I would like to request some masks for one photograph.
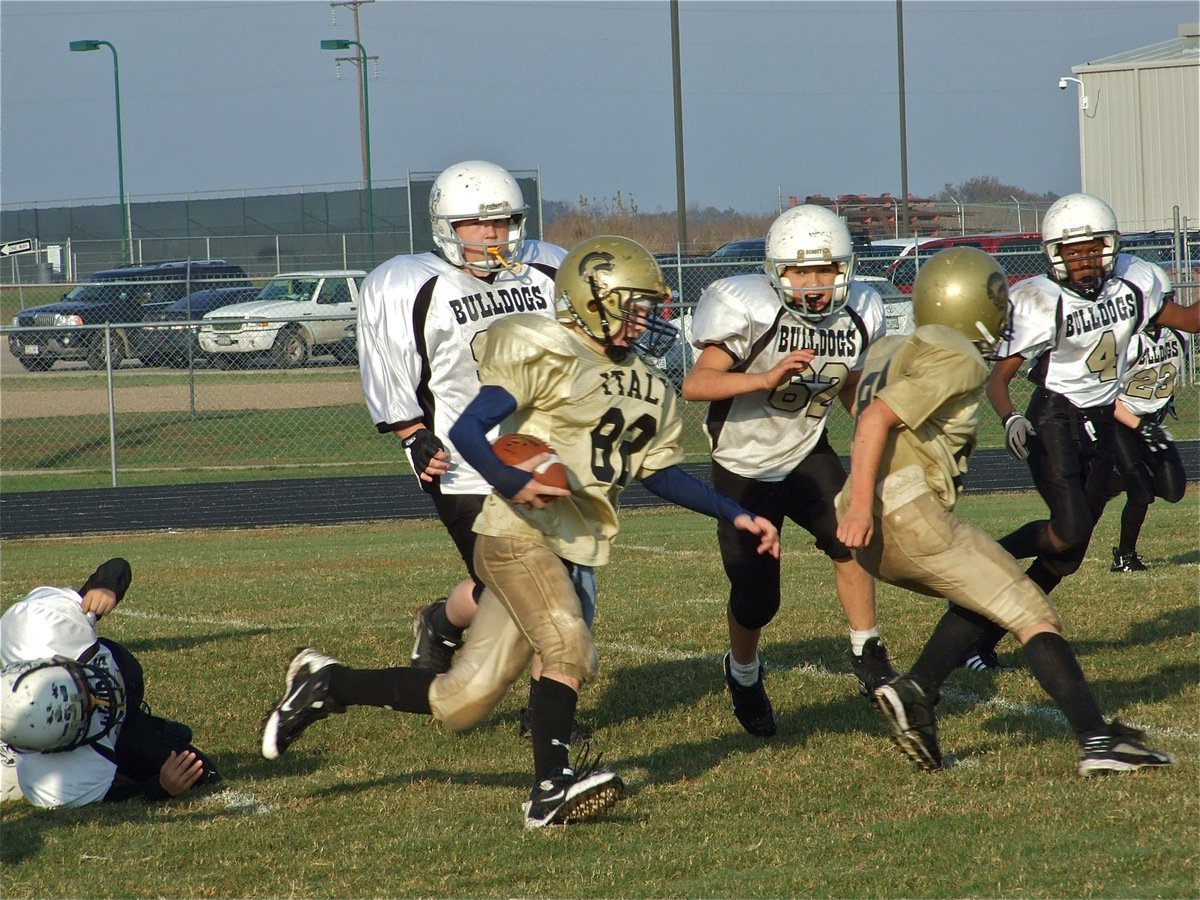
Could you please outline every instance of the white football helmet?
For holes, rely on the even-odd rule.
[[[476,219],[484,221],[503,218],[510,218],[507,240],[486,249],[484,260],[470,263],[469,267],[483,271],[491,271],[514,266],[525,238],[527,207],[517,181],[507,170],[493,163],[475,160],[452,165],[439,174],[432,186],[429,203],[433,240],[446,259],[454,266],[466,267],[462,242],[453,226],[455,222]]]
[[[1102,268],[1105,278],[1111,275],[1115,266],[1119,236],[1117,219],[1112,209],[1103,201],[1089,194],[1076,193],[1063,196],[1053,203],[1046,212],[1042,224],[1043,245],[1054,280],[1087,294],[1099,289],[1099,284],[1072,284],[1068,270],[1058,254],[1063,245],[1100,238],[1104,241]]]
[[[93,665],[81,664],[65,657],[57,657],[12,663],[0,669],[0,740],[17,750],[59,752],[94,743],[104,737],[124,720],[126,709],[125,689],[120,676]],[[94,720],[101,726],[93,730]]]
[[[851,235],[845,221],[831,210],[816,205],[800,205],[786,210],[770,225],[765,242],[765,270],[784,307],[792,314],[809,321],[820,321],[840,310],[846,303],[855,267],[855,257]],[[793,299],[794,290],[783,280],[782,273],[786,267],[824,265],[831,263],[837,265],[838,275],[832,289],[832,299],[824,309],[810,309],[806,301]]]

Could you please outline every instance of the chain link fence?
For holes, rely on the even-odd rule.
[[[312,343],[302,360],[272,351],[239,354],[235,364],[205,352],[200,339],[213,322],[181,312],[175,300],[175,318],[168,320],[129,316],[83,325],[46,311],[17,312],[15,324],[1,327],[3,392],[0,396],[0,491],[11,492],[266,479],[385,475],[407,470],[396,439],[376,432],[364,405],[353,350],[353,307],[329,310],[315,319],[341,328],[341,338],[325,344]],[[670,311],[681,327],[682,339],[658,364],[677,386],[695,356],[688,342],[694,300],[713,279],[760,269],[761,262],[675,259],[663,259],[664,270],[680,298]],[[911,304],[902,277],[893,283],[906,259],[895,255],[872,260],[884,274],[866,276],[883,292],[890,331],[911,329]],[[1196,439],[1198,411],[1195,358],[1177,383],[1178,437]],[[703,462],[708,456],[703,424],[708,404],[683,402],[688,462]],[[1036,252],[997,253],[1012,281],[1043,271],[1044,261]],[[1185,302],[1197,294],[1196,272],[1188,261],[1164,261],[1165,246],[1140,249],[1190,277],[1177,283]],[[828,427],[834,447],[844,455],[849,449],[851,422],[843,410],[833,410]],[[258,286],[206,286],[181,298],[198,310],[205,295],[226,293],[235,302]],[[985,409],[980,447],[1001,448],[1003,431]],[[295,317],[273,317],[258,324],[279,334],[300,321]],[[1019,378],[1012,387],[1019,408],[1029,399],[1029,383]],[[179,292],[195,284],[175,280],[155,283],[155,290]],[[4,291],[4,322],[14,315],[12,290]],[[74,351],[63,356],[51,354],[51,347]],[[146,300],[147,315],[161,308]]]

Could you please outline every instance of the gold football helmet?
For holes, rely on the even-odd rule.
[[[555,292],[560,320],[576,324],[590,337],[604,345],[606,354],[618,362],[626,356],[628,348],[613,346],[612,341],[626,322],[641,330],[636,343],[647,355],[660,357],[677,337],[676,327],[661,318],[661,306],[670,301],[671,293],[653,256],[637,243],[627,238],[609,235],[587,239],[572,249],[559,265],[555,281]]]
[[[1007,277],[995,258],[980,249],[964,246],[949,248],[938,252],[922,265],[915,280],[913,294],[913,314],[917,326],[939,324],[958,330],[976,344],[985,356],[991,355],[1006,329],[1009,309]]]

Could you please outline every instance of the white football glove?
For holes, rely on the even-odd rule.
[[[1036,434],[1035,430],[1029,420],[1024,416],[1014,411],[1005,416],[1003,420],[1007,449],[1011,456],[1019,460],[1025,460],[1029,454],[1027,446],[1029,437]]]

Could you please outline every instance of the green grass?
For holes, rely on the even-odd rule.
[[[828,564],[794,526],[785,533],[784,606],[763,640],[781,733],[767,742],[745,736],[731,715],[720,674],[726,589],[710,520],[681,511],[628,512],[613,562],[603,570],[596,633],[603,668],[581,696],[581,718],[596,730],[595,744],[629,785],[626,799],[603,822],[524,834],[518,811],[530,781],[530,748],[514,731],[525,685],[517,684],[492,719],[475,732],[456,736],[429,719],[361,708],[315,726],[279,762],[267,763],[257,753],[257,721],[281,690],[284,669],[294,647],[308,642],[358,667],[401,664],[409,652],[411,611],[455,581],[461,568],[437,522],[7,541],[0,587],[5,606],[41,582],[77,584],[103,557],[119,553],[132,560],[135,576],[130,595],[101,629],[141,656],[154,711],[188,722],[226,776],[225,790],[154,806],[131,803],[55,812],[3,805],[4,897],[244,896],[867,897],[1192,897],[1197,895],[1197,494],[1193,488],[1180,504],[1152,507],[1139,548],[1152,570],[1121,577],[1107,572],[1120,506],[1108,509],[1084,567],[1053,595],[1105,711],[1148,730],[1149,742],[1178,758],[1169,771],[1085,781],[1074,775],[1075,752],[1066,727],[1025,668],[999,676],[957,672],[940,707],[942,747],[953,766],[932,776],[918,772],[890,744],[876,715],[858,695],[844,656],[846,639]],[[943,608],[940,603],[881,585],[879,617],[896,662],[909,665]],[[995,534],[1044,512],[1035,495],[999,495],[965,499],[960,512]],[[1010,640],[1001,659],[1021,664]]]

